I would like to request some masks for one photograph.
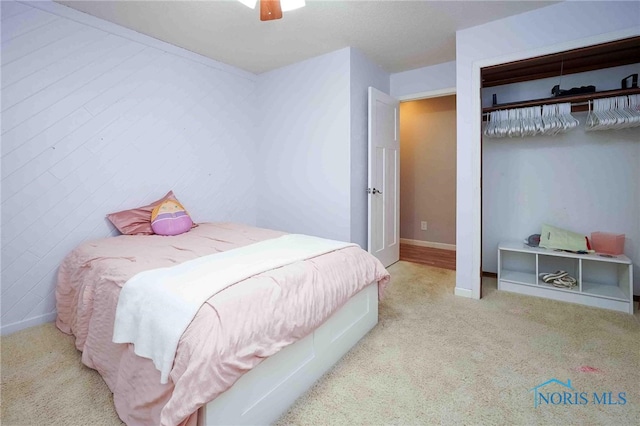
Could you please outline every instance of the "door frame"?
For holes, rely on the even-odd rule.
[[[471,275],[471,298],[479,299],[481,295],[482,234],[481,230],[482,214],[482,190],[481,186],[482,168],[482,131],[481,68],[562,52],[578,48],[636,36],[637,32],[636,27],[587,37],[520,51],[500,56],[475,60],[471,65],[471,108],[472,112],[470,125],[471,129],[471,136],[476,141],[470,145],[472,176],[477,179],[472,186],[472,209],[471,213],[472,223],[472,228],[479,230],[472,234],[471,243],[472,259],[472,270],[480,271],[480,275]]]
[[[454,86],[450,87],[428,91],[409,94],[401,96],[397,96],[397,98],[401,103],[410,101],[414,101],[426,99],[457,95],[457,88]],[[462,294],[458,292],[458,288],[456,286],[453,293],[458,296],[463,296],[470,297],[465,293]],[[400,163],[400,170],[402,170],[402,163]],[[456,258],[458,251],[456,249]],[[456,259],[456,265],[459,260]],[[401,126],[401,118],[399,126]],[[456,236],[457,234],[457,228],[456,230]]]
[[[385,268],[399,261],[400,245],[400,204],[399,200],[400,170],[400,135],[399,108],[400,100],[370,85],[367,90],[368,96],[368,115],[367,150],[368,154],[367,173],[368,200],[367,217],[367,251],[380,260]],[[380,123],[377,118],[377,101],[393,104],[394,114],[394,141],[393,145],[398,147],[395,154],[394,193],[394,222],[395,244],[390,246],[383,235],[384,247],[381,251],[374,251],[372,239],[374,234],[373,209],[376,185],[373,181],[374,172],[377,168],[373,165],[374,153],[373,147],[378,145],[374,143],[373,128],[377,129]],[[382,171],[383,181],[382,185],[384,193],[382,203],[383,218],[386,218],[386,208],[389,204],[384,201],[388,199],[389,191],[385,181],[386,172]],[[389,250],[393,247],[393,256],[388,260]],[[382,163],[386,164],[386,154]],[[379,233],[381,229],[375,228]]]
[[[441,97],[453,95],[457,95],[457,90],[455,86],[451,87],[429,91],[414,93],[406,95],[396,97],[401,103],[403,102],[419,100],[431,98]]]

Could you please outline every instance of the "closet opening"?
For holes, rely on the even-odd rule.
[[[456,94],[449,94],[431,97],[401,101],[400,106],[400,259],[455,271],[456,252]]]
[[[640,118],[623,118],[640,112],[640,88],[637,83],[640,69],[640,36],[613,41],[488,67],[481,68],[481,100],[483,120],[480,151],[481,293],[498,288],[499,273],[514,273],[511,278],[504,278],[505,290],[513,283],[525,293],[554,298],[554,294],[562,294],[561,300],[578,303],[600,297],[592,306],[598,306],[604,299],[632,304],[633,296],[640,294],[640,221]],[[529,236],[540,233],[545,223],[589,237],[598,231],[625,236],[624,252],[618,260],[626,258],[636,278],[630,284],[623,266],[613,266],[588,258],[566,261],[544,256],[538,258],[525,256],[529,249],[525,242]],[[541,269],[569,269],[576,281],[573,286],[549,293],[538,275]],[[607,127],[593,110],[601,107],[617,117],[617,122]],[[549,123],[559,116],[557,127],[545,129],[545,121],[537,119],[547,111]],[[513,247],[524,250],[520,256],[509,252]],[[592,274],[594,282],[588,282],[584,274]],[[499,246],[503,257],[501,266],[499,258]]]

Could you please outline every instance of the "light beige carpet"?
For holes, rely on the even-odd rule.
[[[380,324],[280,419],[279,424],[321,425],[386,424],[587,424],[638,425],[640,416],[640,317],[615,312],[495,291],[495,281],[485,286],[485,297],[478,301],[453,296],[455,272],[400,261],[389,269],[394,279],[380,308]],[[97,373],[84,367],[70,337],[58,332],[51,323],[2,338],[2,425],[121,425],[113,409],[111,394]],[[542,405],[535,409],[532,388],[552,378],[565,382],[570,379],[573,392],[585,393],[588,403],[584,405]],[[626,405],[593,404],[593,392],[612,394],[611,402],[622,402],[617,393],[625,392]],[[563,393],[563,386],[553,384],[541,390]]]

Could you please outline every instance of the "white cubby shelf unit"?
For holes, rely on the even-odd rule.
[[[607,257],[600,254],[580,254],[528,246],[521,242],[502,242],[498,248],[498,289],[518,293],[619,311],[633,314],[633,266],[631,260],[623,255]],[[562,269],[577,280],[577,286],[570,289],[557,287],[546,283],[539,278],[539,273],[551,273]]]

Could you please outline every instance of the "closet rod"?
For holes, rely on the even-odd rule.
[[[536,106],[570,102],[572,105],[572,112],[587,111],[588,101],[595,99],[636,94],[640,94],[640,88],[635,88],[621,89],[572,95],[541,99],[517,102],[507,103],[489,107],[483,108],[483,115],[498,110],[510,109]]]

